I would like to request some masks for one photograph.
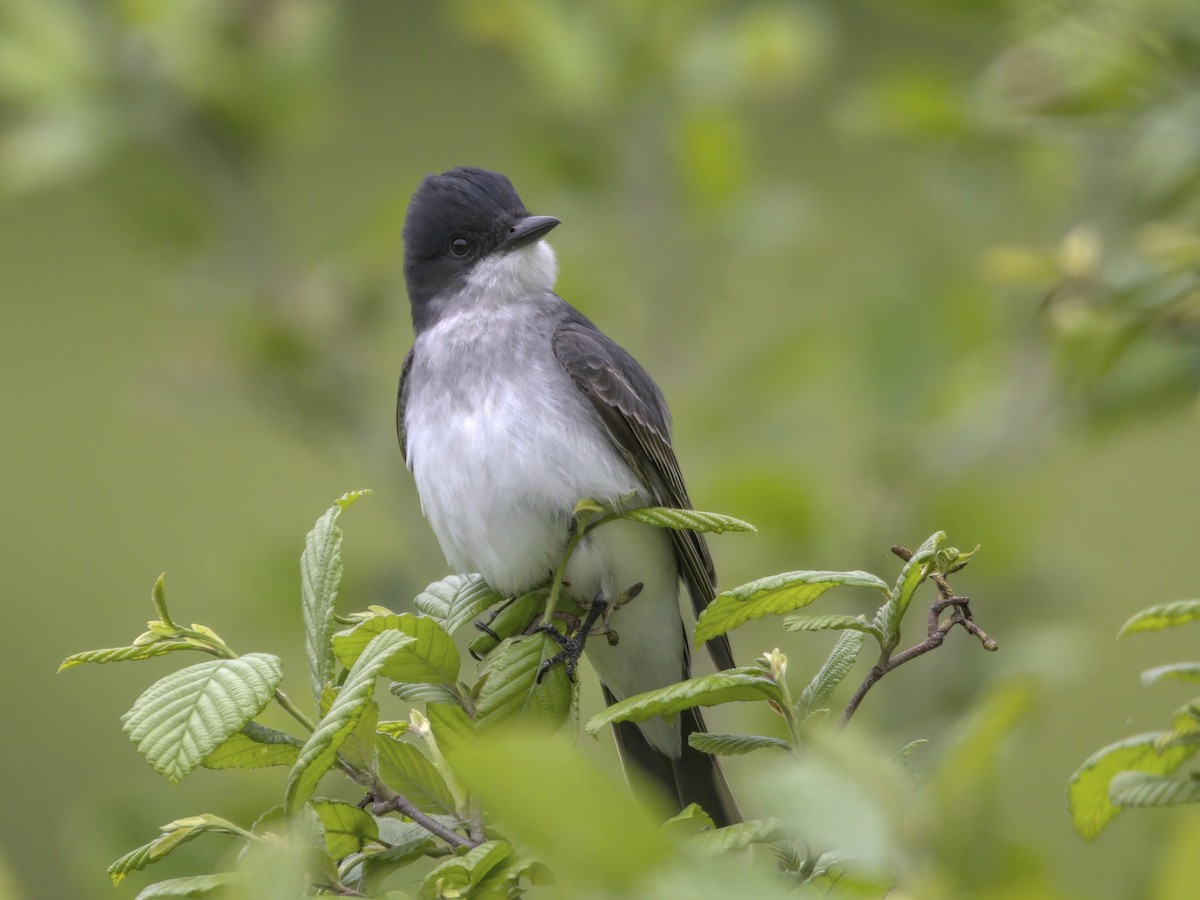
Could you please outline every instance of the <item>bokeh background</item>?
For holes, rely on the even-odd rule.
[[[84,648],[122,645],[141,630],[154,577],[164,570],[175,617],[214,626],[236,648],[281,653],[296,683],[303,661],[296,564],[310,522],[346,489],[376,489],[347,515],[345,607],[397,606],[445,571],[394,442],[394,380],[411,335],[399,263],[404,205],[422,175],[469,163],[509,173],[531,211],[559,215],[560,292],[638,356],[662,385],[675,413],[677,446],[696,505],[755,521],[761,535],[718,538],[714,549],[724,586],[792,568],[896,570],[887,548],[945,528],[956,545],[984,549],[956,582],[1002,649],[986,655],[964,635],[876,687],[855,721],[890,745],[932,737],[913,762],[918,773],[948,752],[961,721],[999,695],[1012,721],[995,752],[939,782],[957,811],[958,879],[974,896],[1193,897],[1199,822],[1194,812],[1126,813],[1092,846],[1072,832],[1064,800],[1067,776],[1100,743],[1165,725],[1187,686],[1139,687],[1141,667],[1196,656],[1194,633],[1114,641],[1120,622],[1147,604],[1199,595],[1200,384],[1200,21],[1190,0],[912,0],[906,2],[411,0],[0,0],[0,297],[4,599],[1,851],[14,897],[131,897],[143,874],[112,891],[103,866],[174,818],[207,810],[243,822],[279,797],[285,773],[199,772],[172,789],[144,764],[120,731],[118,716],[175,658],[53,674],[59,659]],[[734,636],[741,660],[781,643],[800,678],[824,655],[820,636],[781,636],[772,622]],[[222,850],[199,841],[158,867],[157,877],[203,871]],[[858,612],[867,599],[832,594],[823,608]],[[729,710],[717,724],[771,729]],[[583,743],[615,770],[610,742]]]

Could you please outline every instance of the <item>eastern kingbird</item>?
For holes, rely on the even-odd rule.
[[[543,238],[560,220],[530,214],[506,176],[479,168],[459,168],[423,180],[410,202],[403,230],[405,275],[416,337],[399,376],[397,432],[426,516],[450,565],[458,572],[480,574],[498,593],[515,597],[545,584],[562,556],[574,507],[584,497],[611,504],[691,508],[671,442],[670,415],[660,389],[635,359],[553,291],[557,272],[555,252]],[[641,593],[613,615],[620,642],[592,641],[585,647],[609,703],[689,677],[689,646],[679,606],[679,582],[684,581],[697,614],[714,598],[715,572],[703,535],[621,520],[596,529],[579,544],[566,571],[567,593],[584,605],[596,598],[610,600],[640,583]],[[696,801],[722,826],[740,818],[715,759],[688,746],[687,735],[705,729],[699,711],[693,708],[671,723],[662,718],[614,726],[622,757],[650,775],[683,807]],[[707,645],[719,669],[734,666],[728,639],[724,635]]]

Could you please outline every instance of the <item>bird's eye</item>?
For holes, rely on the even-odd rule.
[[[464,257],[470,252],[471,246],[471,242],[467,239],[460,236],[452,239],[449,245],[449,249],[452,255],[458,257]]]

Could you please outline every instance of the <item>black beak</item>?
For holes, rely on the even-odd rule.
[[[515,222],[510,228],[501,245],[503,250],[513,250],[538,240],[559,224],[560,220],[552,216],[528,216]]]

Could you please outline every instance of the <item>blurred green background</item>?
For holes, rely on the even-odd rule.
[[[646,363],[673,405],[678,450],[696,505],[755,521],[762,534],[713,542],[723,585],[793,568],[896,570],[887,548],[944,528],[958,546],[984,545],[977,562],[955,581],[1002,650],[985,655],[963,635],[875,688],[858,717],[889,746],[927,735],[927,761],[944,754],[957,721],[999,684],[1029,700],[999,752],[951,787],[963,880],[976,896],[1185,897],[1196,883],[1196,812],[1126,813],[1091,847],[1072,832],[1064,801],[1067,775],[1100,743],[1164,725],[1187,686],[1138,687],[1141,667],[1195,656],[1193,634],[1113,641],[1120,622],[1147,604],[1200,594],[1197,385],[1200,381],[1200,22],[1189,0],[752,2],[461,0],[445,3],[287,0],[0,0],[0,235],[2,331],[5,618],[2,854],[19,897],[112,897],[103,866],[174,818],[207,810],[243,822],[279,796],[285,773],[199,772],[172,789],[142,762],[119,730],[119,715],[174,659],[53,674],[59,659],[84,648],[122,645],[141,630],[154,577],[165,570],[175,617],[214,626],[236,649],[278,652],[303,677],[296,563],[309,524],[343,490],[372,486],[376,495],[348,513],[345,607],[397,606],[446,570],[394,443],[394,380],[411,335],[399,263],[403,208],[421,176],[466,163],[505,171],[533,212],[559,215],[560,292]],[[802,678],[827,649],[818,636],[783,636],[769,623],[734,636],[741,661],[781,643]],[[220,847],[197,842],[159,867],[156,877],[203,871]],[[584,745],[616,770],[608,739]]]

